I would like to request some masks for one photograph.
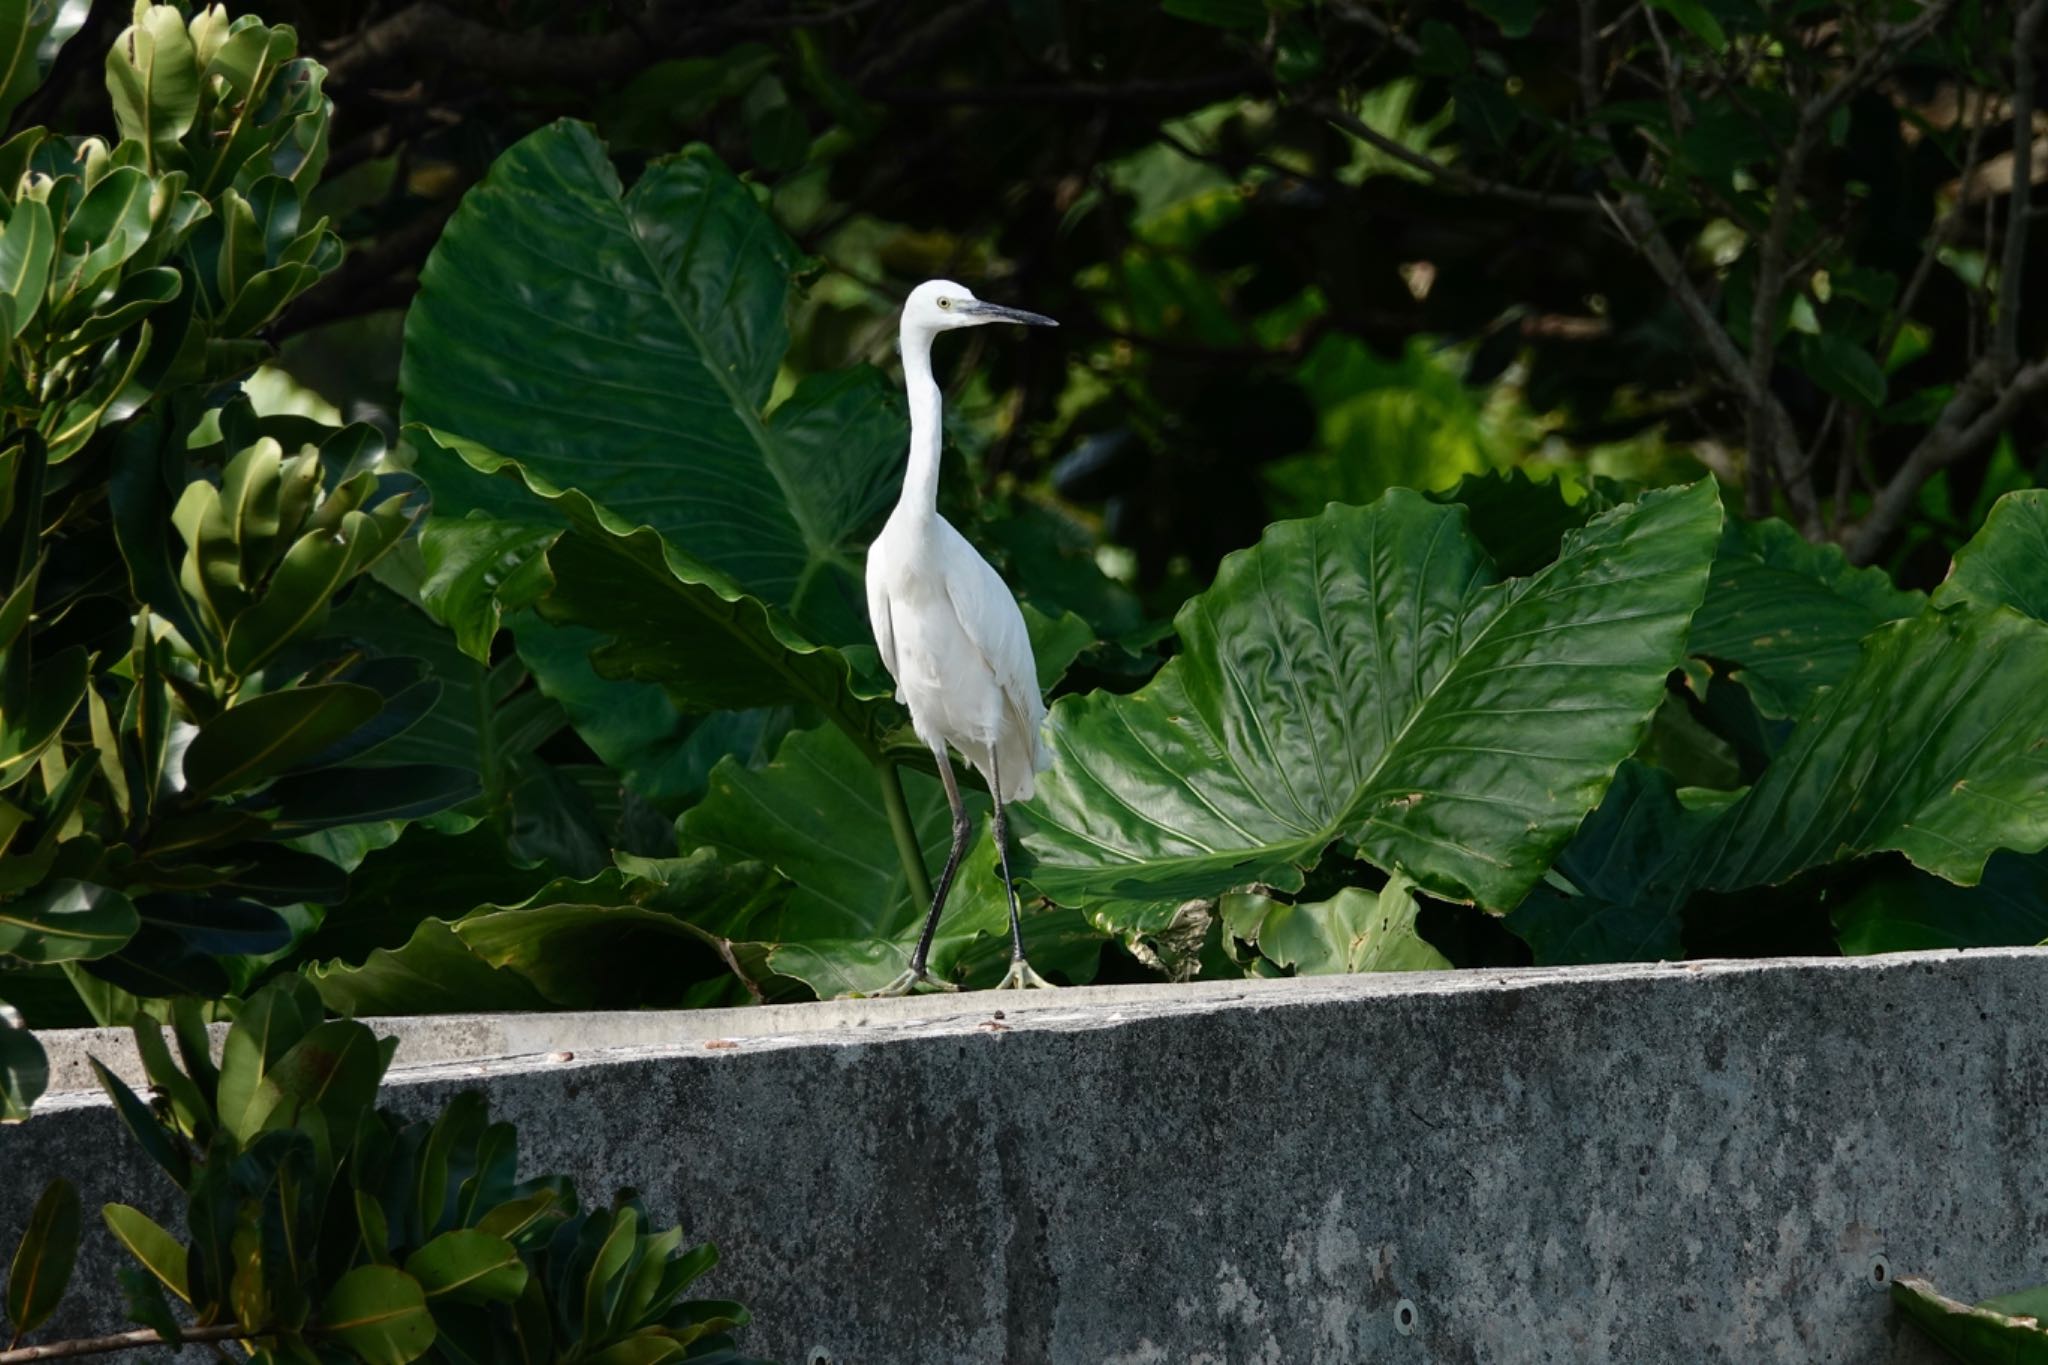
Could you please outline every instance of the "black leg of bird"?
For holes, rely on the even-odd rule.
[[[948,857],[934,891],[932,905],[910,964],[910,975],[915,978],[925,978],[930,950],[941,914],[965,851],[971,832],[971,826],[948,755],[942,748],[934,752],[952,815],[952,843]]]
[[[996,844],[1009,912],[1013,954],[1010,967],[997,989],[1051,988],[1051,984],[1032,969],[1027,961],[1021,933],[1020,905],[1008,863],[1006,818],[998,763],[992,749],[990,757],[989,783],[994,801],[993,834]]]

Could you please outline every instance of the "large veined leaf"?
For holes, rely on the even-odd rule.
[[[1726,890],[1784,881],[1809,867],[1886,849],[1902,853],[1923,869],[1956,883],[1974,885],[1997,848],[2033,853],[2048,844],[2048,686],[2048,625],[2008,609],[1960,605],[1885,625],[1866,639],[1855,667],[1804,714],[1784,748],[1721,826],[1707,886]]]
[[[881,698],[882,687],[856,688],[853,667],[843,652],[811,641],[783,612],[752,595],[729,576],[678,548],[651,528],[622,520],[577,489],[562,489],[492,451],[430,431],[428,439],[456,453],[473,468],[520,481],[531,494],[550,504],[570,527],[545,553],[551,585],[538,603],[542,615],[557,624],[587,627],[606,638],[590,657],[600,675],[662,686],[681,710],[700,712],[790,704],[813,706],[877,754],[898,712]]]
[[[1178,902],[1260,882],[1290,891],[1335,841],[1437,894],[1504,910],[1519,902],[1640,740],[1682,650],[1687,625],[1704,589],[1722,510],[1711,484],[1649,494],[1565,536],[1558,560],[1530,577],[1502,581],[1465,529],[1465,513],[1398,489],[1367,508],[1332,506],[1318,518],[1273,525],[1256,548],[1226,558],[1214,585],[1177,614],[1182,651],[1139,693],[1064,698],[1049,722],[1055,764],[1029,808],[1035,885],[1059,904],[1167,912]]]
[[[2007,605],[2038,620],[2048,620],[2048,489],[2028,489],[2004,495],[1994,504],[1981,530],[1957,552],[1950,576],[1935,593],[1933,601],[1941,607],[1963,600],[1986,605]]]
[[[722,989],[729,929],[772,907],[783,889],[767,869],[705,853],[669,865],[663,878],[642,877],[613,867],[588,880],[556,879],[518,905],[483,905],[454,920],[424,918],[401,948],[373,950],[359,967],[333,960],[311,970],[308,977],[330,1007],[346,1013],[432,1014],[453,1008],[485,1010],[692,1005],[706,982]]]
[[[1778,520],[1750,521],[1731,518],[1723,533],[1705,599],[1693,621],[1689,653],[1728,665],[1764,715],[1780,718],[1799,714],[1817,690],[1837,683],[1856,663],[1859,641],[1884,622],[1913,615],[1925,604],[1924,595],[1896,589],[1882,569],[1850,567],[1840,547],[1810,543],[1787,523]]]
[[[1508,925],[1529,944],[1539,965],[1679,959],[1683,956],[1680,913],[1701,877],[1700,861],[1720,817],[1738,793],[1700,789],[1680,790],[1665,771],[1633,760],[1623,765],[1603,801],[1561,852],[1551,872],[1508,917]]]
[[[870,761],[839,731],[824,727],[789,734],[770,765],[757,771],[729,759],[714,769],[707,797],[684,815],[679,827],[685,845],[714,845],[722,854],[769,863],[795,885],[780,909],[733,928],[731,934],[763,946],[774,972],[803,981],[822,997],[875,990],[905,969],[929,907],[912,894]],[[1007,957],[1008,912],[996,866],[986,795],[963,791],[975,829],[934,940],[930,964],[935,975],[948,980],[967,972],[977,984],[992,984]],[[899,773],[910,818],[929,877],[936,883],[951,841],[951,815],[938,778],[907,770]],[[1028,910],[1023,930],[1036,967],[1075,976],[1089,973],[1100,944],[1074,939],[1072,920]],[[984,944],[1003,944],[1001,955],[978,951]]]
[[[422,271],[420,294],[408,314],[402,380],[406,417],[488,446],[555,487],[575,487],[620,520],[650,526],[671,544],[834,641],[861,638],[857,561],[850,541],[892,498],[907,429],[902,402],[874,370],[811,376],[771,412],[766,405],[788,338],[785,316],[800,256],[749,191],[702,146],[656,162],[627,190],[589,127],[566,121],[541,129],[508,150],[464,200]]]

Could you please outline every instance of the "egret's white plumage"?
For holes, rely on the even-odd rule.
[[[1026,627],[1016,601],[993,567],[936,510],[941,435],[941,394],[930,369],[931,346],[939,332],[996,321],[1056,326],[1049,318],[985,303],[959,284],[934,279],[913,290],[903,309],[899,339],[911,414],[910,456],[900,500],[867,554],[866,585],[870,617],[878,648],[917,733],[935,753],[954,812],[954,845],[910,969],[885,993],[901,993],[927,980],[925,966],[933,931],[964,847],[968,827],[951,771],[948,748],[956,750],[981,773],[996,801],[996,836],[1008,884],[1002,803],[1031,796],[1036,774],[1051,763],[1041,731],[1045,713]],[[1045,984],[1025,964],[1012,889],[1013,961],[1006,985]]]

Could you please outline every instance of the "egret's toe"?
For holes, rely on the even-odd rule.
[[[995,988],[999,990],[1057,989],[1054,984],[1041,976],[1021,957],[1012,961],[1008,972]]]
[[[916,993],[919,988],[937,992],[956,992],[961,988],[956,984],[932,977],[926,970],[907,970],[884,987],[868,993],[869,998],[905,996]]]

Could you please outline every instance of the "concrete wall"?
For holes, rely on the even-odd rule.
[[[726,1252],[709,1288],[755,1308],[749,1346],[791,1364],[1309,1365],[1314,1362],[1925,1362],[1938,1358],[1895,1319],[1877,1275],[1918,1273],[1971,1298],[2048,1280],[2048,952],[2020,950],[1865,959],[1415,975],[971,996],[694,1013],[408,1022],[391,1101],[420,1112],[479,1084],[521,1129],[527,1166],[571,1171],[590,1197],[624,1184]],[[133,1195],[143,1170],[96,1099],[59,1094],[25,1127],[0,1131],[0,1237],[18,1228],[43,1177],[61,1169],[82,1183],[88,1204]],[[57,1039],[60,1070],[79,1041]]]

